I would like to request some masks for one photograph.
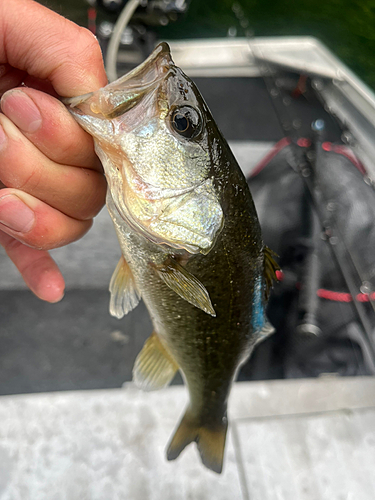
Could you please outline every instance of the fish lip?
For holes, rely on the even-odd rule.
[[[122,84],[128,81],[139,77],[140,74],[147,68],[157,66],[157,73],[158,77],[154,80],[154,84],[155,83],[164,77],[174,63],[171,56],[169,45],[165,42],[160,42],[146,60],[129,72],[115,81],[107,85],[106,88],[110,89],[118,86],[121,81],[121,85]]]
[[[135,81],[145,72],[149,69],[156,68],[156,77],[147,82],[143,83],[138,81],[135,85],[129,85],[126,89],[133,90],[139,88],[150,89],[158,85],[159,82],[164,79],[174,65],[171,55],[169,45],[165,42],[160,42],[146,60],[129,72],[113,82],[93,92],[70,98],[61,98],[61,102],[66,105],[73,114],[83,115],[88,113],[78,108],[79,105],[87,103],[90,99],[98,93],[110,91],[116,89],[120,86],[122,87],[133,80]]]
[[[63,104],[68,107],[70,112],[80,114],[85,114],[80,110],[76,106],[83,103],[93,96],[95,92],[92,92],[78,96],[66,98],[62,98],[60,99]]]

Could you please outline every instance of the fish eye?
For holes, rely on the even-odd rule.
[[[197,136],[201,129],[201,118],[199,113],[193,108],[189,106],[182,106],[184,107],[175,108],[172,113],[170,119],[171,125],[174,131],[180,135],[186,138],[191,139]]]

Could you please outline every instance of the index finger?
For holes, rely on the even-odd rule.
[[[25,87],[7,91],[0,100],[0,109],[44,155],[58,164],[91,168],[101,172],[102,168],[99,160],[95,153],[92,138],[81,128],[61,102],[46,93]],[[19,154],[16,147],[14,153]],[[25,121],[25,116],[30,118]]]
[[[100,47],[94,36],[87,30],[66,19],[32,0],[13,0],[5,2],[0,0],[0,64],[9,64],[13,67],[26,72],[33,77],[49,80],[59,95],[71,97],[90,92],[104,86],[107,82]]]

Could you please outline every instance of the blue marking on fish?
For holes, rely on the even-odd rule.
[[[252,318],[251,320],[253,331],[257,332],[261,330],[265,324],[265,315],[263,295],[264,289],[263,277],[259,276],[255,281],[253,303]]]

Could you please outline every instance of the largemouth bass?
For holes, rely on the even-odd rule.
[[[227,427],[227,402],[232,383],[240,366],[249,356],[255,345],[274,330],[264,317],[267,294],[277,267],[262,240],[258,219],[246,181],[234,157],[195,85],[172,61],[168,45],[162,42],[144,63],[120,79],[93,93],[69,100],[70,110],[82,127],[93,136],[97,153],[102,162],[108,183],[107,207],[113,220],[123,255],[113,275],[110,285],[110,312],[119,319],[134,308],[142,297],[148,309],[155,329],[136,359],[133,374],[134,382],[143,390],[153,390],[168,386],[177,370],[181,371],[190,395],[189,405],[168,447],[167,459],[174,460],[190,442],[196,441],[204,465],[216,472],[221,473]]]

